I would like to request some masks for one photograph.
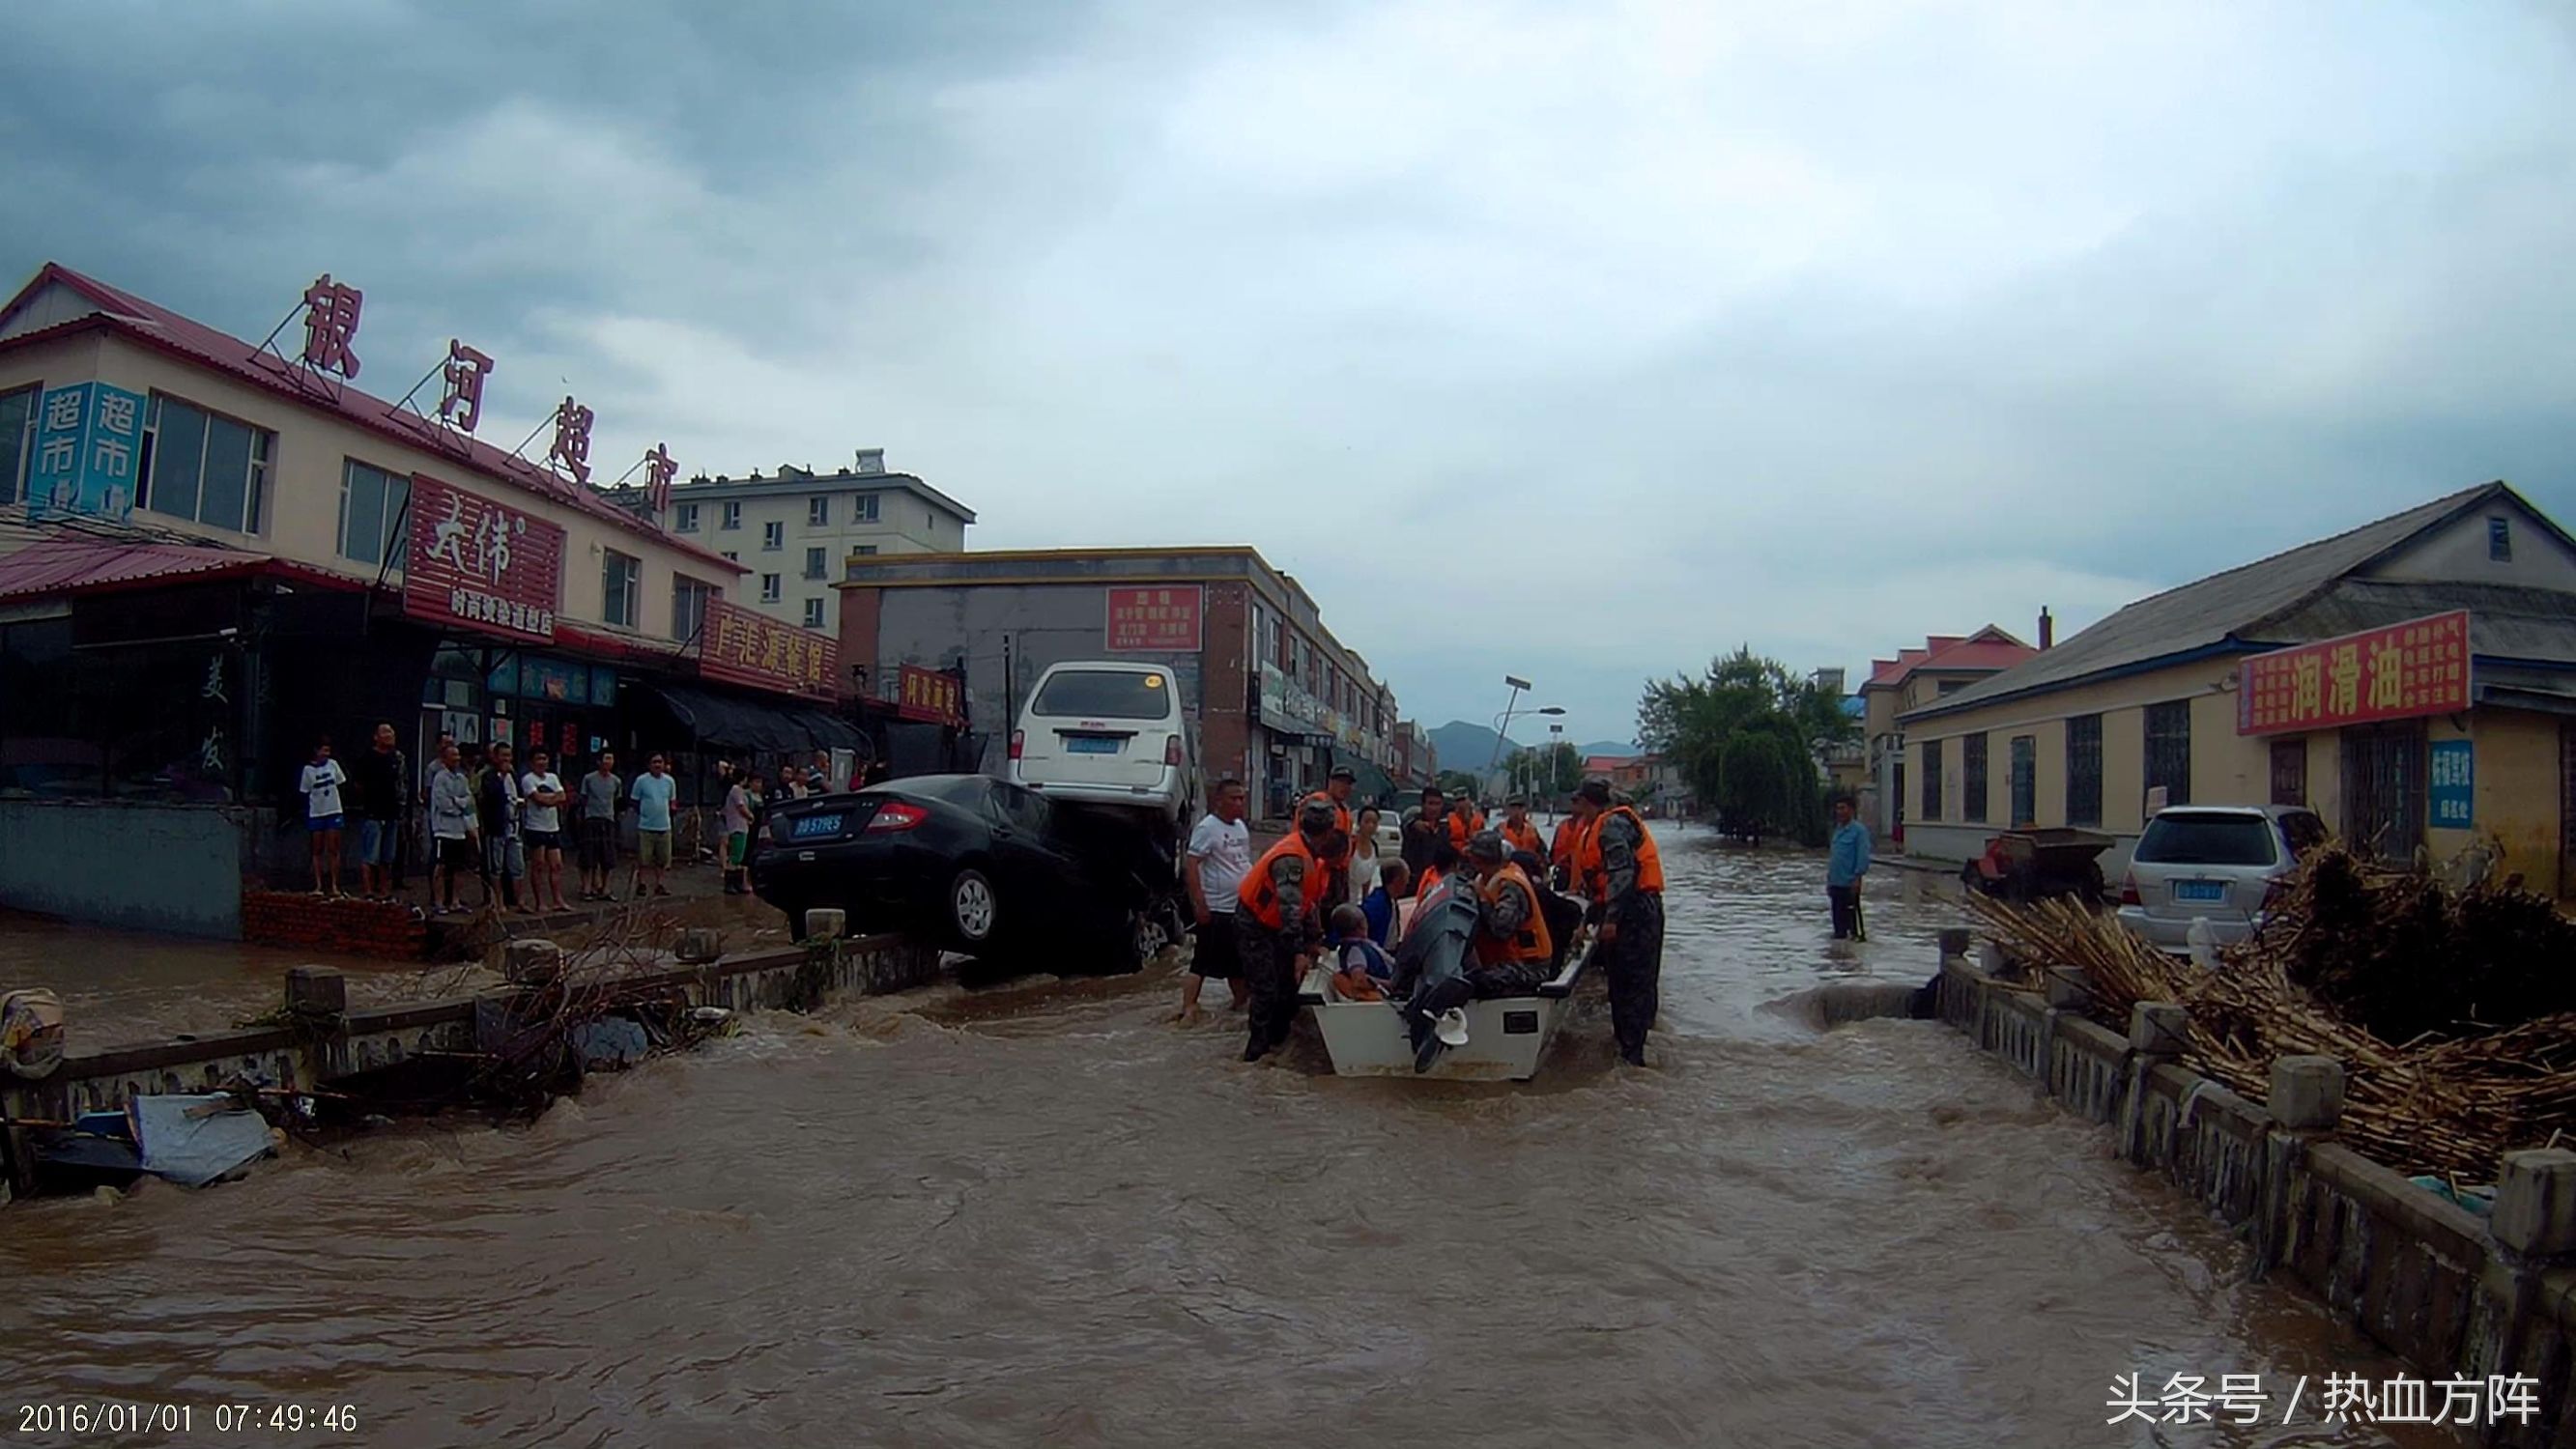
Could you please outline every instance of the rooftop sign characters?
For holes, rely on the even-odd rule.
[[[403,597],[405,614],[428,622],[522,641],[553,642],[566,534],[561,526],[417,473],[412,479]]]
[[[835,698],[837,678],[837,641],[718,598],[708,601],[701,631],[699,666],[703,677],[764,689],[828,700]]]
[[[352,381],[358,376],[361,364],[352,347],[360,322],[363,294],[359,289],[336,282],[325,272],[304,293],[306,341],[299,360],[315,370],[335,372]]]
[[[2471,704],[2471,661],[2468,610],[2459,610],[2254,656],[2243,662],[2240,675],[2238,734],[2253,735],[2303,731],[2467,711]]]
[[[571,395],[567,395],[554,414],[555,436],[548,455],[549,462],[560,463],[578,485],[587,485],[590,473],[589,464],[590,438],[594,417],[592,409],[578,404]]]
[[[1153,652],[1196,653],[1202,649],[1203,585],[1163,587],[1112,587],[1107,590],[1107,620],[1105,648],[1115,652]]]
[[[676,473],[676,462],[668,452],[666,444],[657,443],[656,447],[645,455],[643,460],[647,475],[648,507],[657,514],[669,510],[673,484]]]
[[[484,382],[493,369],[493,360],[488,356],[452,337],[447,360],[442,368],[443,390],[436,416],[464,433],[471,435],[479,422]]]

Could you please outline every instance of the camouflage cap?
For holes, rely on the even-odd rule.
[[[1319,836],[1335,830],[1339,820],[1332,805],[1322,800],[1309,800],[1302,805],[1297,818],[1297,827],[1301,833],[1310,836]]]
[[[1612,791],[1608,779],[1593,777],[1585,780],[1576,792],[1579,797],[1601,806],[1608,806],[1612,799]]]
[[[1499,832],[1489,829],[1475,833],[1467,843],[1466,854],[1473,859],[1489,862],[1500,862],[1506,859],[1508,852]]]

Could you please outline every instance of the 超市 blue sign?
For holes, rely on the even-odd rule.
[[[145,396],[97,381],[46,390],[39,405],[33,462],[28,479],[28,506],[32,519],[80,515],[127,521],[134,505],[141,449]]]

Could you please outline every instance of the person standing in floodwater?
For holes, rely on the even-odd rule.
[[[1833,810],[1836,827],[1830,843],[1827,884],[1834,940],[1852,938],[1859,934],[1859,898],[1870,862],[1869,829],[1856,821],[1853,803],[1847,796],[1835,799]]]
[[[1626,804],[1614,804],[1608,781],[1596,778],[1585,781],[1574,799],[1574,811],[1583,824],[1577,840],[1577,868],[1591,902],[1586,918],[1596,925],[1596,958],[1603,963],[1620,1057],[1629,1065],[1644,1066],[1643,1048],[1657,1014],[1664,926],[1663,879],[1658,848],[1642,819]]]
[[[1252,1063],[1286,1042],[1297,1012],[1299,981],[1323,937],[1324,897],[1330,865],[1348,846],[1335,827],[1333,808],[1320,800],[1309,800],[1300,809],[1295,830],[1257,860],[1239,888],[1236,915],[1241,963],[1248,990],[1249,1037],[1243,1060]]]

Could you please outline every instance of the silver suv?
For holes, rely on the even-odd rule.
[[[2329,837],[2321,818],[2305,806],[2177,806],[2158,813],[2146,824],[2120,889],[2119,921],[2159,949],[2185,951],[2194,919],[2206,919],[2217,945],[2242,940],[2259,926],[2276,890],[2303,856]]]

